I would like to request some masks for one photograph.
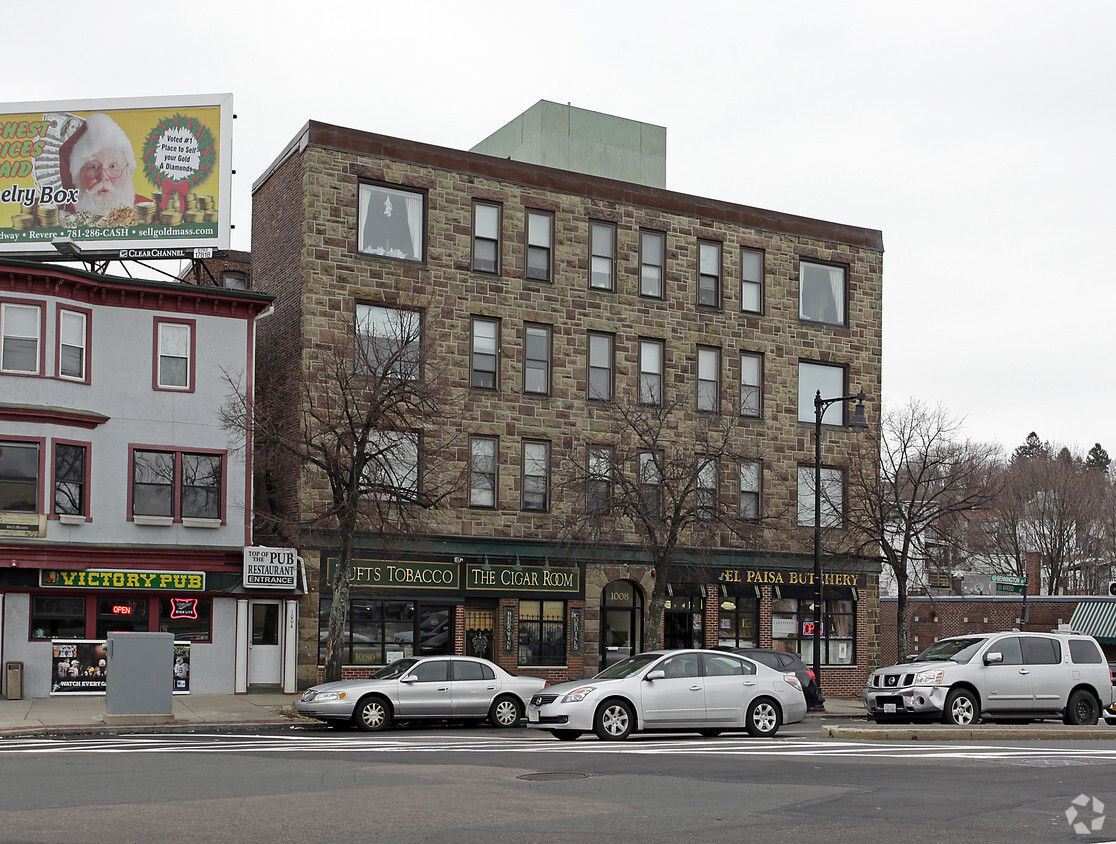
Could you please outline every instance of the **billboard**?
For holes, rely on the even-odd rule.
[[[206,96],[0,104],[0,255],[50,257],[117,257],[121,258],[206,257],[229,248],[230,230],[232,94]]]

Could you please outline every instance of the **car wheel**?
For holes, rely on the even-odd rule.
[[[496,727],[512,727],[518,725],[523,715],[523,706],[519,700],[510,696],[504,696],[496,699],[491,706],[488,717],[490,723]]]
[[[631,708],[626,702],[619,700],[611,700],[602,705],[597,711],[594,718],[594,732],[600,740],[622,740],[627,738],[634,729],[634,714]]]
[[[715,729],[703,729],[698,731],[699,735],[706,737],[715,737],[720,735],[722,731]]]
[[[356,712],[356,723],[360,730],[369,732],[382,731],[390,724],[391,718],[390,706],[384,699],[377,697],[369,697],[359,703]]]
[[[970,726],[977,722],[979,715],[979,707],[975,695],[966,689],[954,689],[947,697],[942,717],[943,723],[958,726]]]
[[[765,698],[759,698],[750,703],[747,710],[746,723],[747,732],[754,737],[770,737],[776,734],[781,724],[781,713],[777,705],[772,700]]]
[[[1070,696],[1064,715],[1063,722],[1068,725],[1095,725],[1098,721],[1100,710],[1099,704],[1091,693],[1080,688]]]
[[[554,737],[562,741],[573,741],[578,739],[581,735],[581,731],[573,730],[552,730],[551,733]]]

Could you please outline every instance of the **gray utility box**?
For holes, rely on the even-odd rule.
[[[173,720],[173,684],[174,638],[171,633],[145,632],[109,632],[107,639],[107,665],[105,711],[105,723],[159,723]]]
[[[9,700],[21,700],[23,697],[23,672],[24,664],[20,661],[12,661],[6,663],[5,667],[6,675],[5,681],[6,691],[6,698]]]

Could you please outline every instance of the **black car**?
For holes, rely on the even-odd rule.
[[[724,647],[720,649],[738,654],[785,673],[794,673],[801,683],[808,709],[814,709],[823,700],[814,674],[796,654],[782,651],[747,647]]]

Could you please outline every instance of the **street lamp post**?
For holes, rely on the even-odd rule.
[[[814,565],[813,670],[818,687],[818,709],[824,709],[824,695],[821,690],[821,647],[823,616],[823,593],[821,555],[821,468],[822,464],[821,441],[823,416],[830,404],[857,401],[852,419],[848,423],[848,428],[861,429],[868,428],[864,405],[866,393],[823,399],[819,389],[814,397],[815,417],[815,456],[813,561]]]

